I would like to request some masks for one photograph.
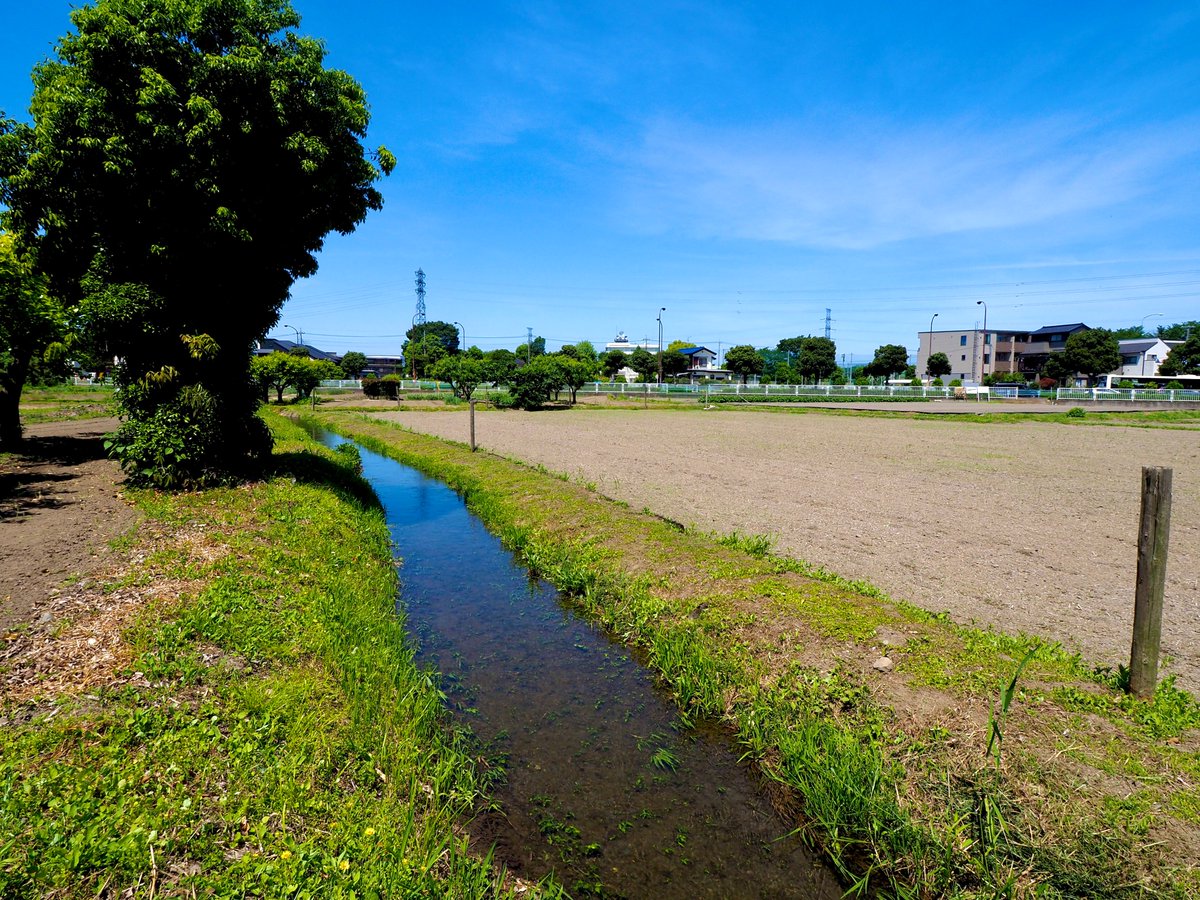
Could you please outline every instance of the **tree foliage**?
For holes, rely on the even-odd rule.
[[[648,381],[656,377],[658,369],[658,361],[657,356],[641,346],[629,353],[626,359],[626,364],[636,372],[642,381]]]
[[[907,359],[908,353],[906,348],[902,345],[881,345],[875,352],[873,361],[862,368],[865,374],[872,377],[890,378],[897,373],[903,372],[908,366]]]
[[[284,390],[290,387],[295,389],[299,399],[307,398],[322,380],[338,378],[342,373],[340,367],[328,360],[314,359],[304,355],[280,352],[255,357],[251,362],[251,376],[262,391],[275,390],[277,402],[282,402]]]
[[[802,339],[793,367],[806,383],[815,383],[827,378],[837,370],[836,353],[836,345],[830,338],[812,336]]]
[[[943,352],[938,352],[930,355],[927,361],[926,374],[936,378],[950,374],[952,367],[947,354]]]
[[[32,246],[54,293],[70,305],[90,301],[89,318],[103,326],[107,351],[124,359],[118,381],[121,408],[129,420],[112,446],[131,474],[165,487],[215,480],[254,464],[269,450],[270,436],[254,415],[257,401],[249,374],[249,346],[273,324],[294,280],[316,272],[316,256],[329,232],[350,233],[382,200],[373,183],[396,162],[385,149],[368,158],[361,143],[369,118],[363,89],[348,73],[325,67],[322,42],[295,34],[300,19],[287,0],[99,0],[70,13],[74,28],[57,44],[57,57],[34,68],[33,122],[0,133],[0,199],[6,204],[5,223]],[[192,429],[191,416],[208,439],[191,445],[183,460],[150,431],[160,427]]]
[[[564,375],[561,365],[562,357],[538,356],[515,371],[509,383],[509,387],[514,406],[520,409],[531,410],[539,409],[549,401],[552,395],[561,390],[564,383]]]
[[[1069,371],[1080,373],[1091,379],[1100,374],[1112,371],[1120,367],[1121,359],[1118,340],[1112,332],[1105,329],[1096,328],[1077,332],[1067,338],[1062,355],[1062,363]]]
[[[1200,334],[1200,320],[1191,320],[1157,328],[1156,334],[1161,340],[1180,341],[1186,340],[1191,336]]]
[[[485,381],[486,367],[484,362],[463,354],[444,357],[436,362],[431,373],[436,379],[449,383],[454,394],[462,400],[470,400],[477,386]]]
[[[628,358],[625,352],[621,350],[613,349],[605,352],[600,358],[601,372],[609,379],[615,378],[618,372],[628,364]]]
[[[499,384],[508,384],[517,368],[517,357],[513,351],[502,348],[487,352],[484,356],[484,368],[485,380],[491,382]]]
[[[1180,375],[1200,375],[1200,330],[1196,330],[1188,340],[1172,349],[1159,368],[1159,374],[1171,376]]]
[[[662,360],[662,370],[664,377],[672,377],[677,376],[687,371],[689,366],[689,358],[678,350],[672,350],[668,349],[661,354]]]
[[[31,261],[22,257],[11,235],[0,233],[0,448],[7,448],[19,441],[22,433],[19,415],[19,401],[23,388],[40,361],[45,361],[47,352],[53,353],[65,331],[65,321],[63,307],[48,295],[46,279],[37,274]]]
[[[765,367],[765,360],[752,345],[736,345],[728,349],[725,355],[725,368],[736,374],[741,376],[743,385],[747,382],[749,376],[761,374]]]
[[[348,378],[357,379],[369,362],[366,355],[358,351],[349,351],[342,357],[340,365],[342,371]]]
[[[405,335],[406,339],[405,347],[424,341],[431,337],[435,338],[442,347],[445,355],[457,353],[460,348],[459,330],[455,324],[442,321],[430,321],[420,325],[415,325],[408,330]]]

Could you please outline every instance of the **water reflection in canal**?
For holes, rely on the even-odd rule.
[[[419,645],[419,659],[443,673],[452,708],[490,752],[505,761],[506,780],[495,792],[504,813],[485,815],[475,825],[496,847],[496,858],[525,877],[537,879],[552,870],[572,894],[638,898],[765,897],[838,897],[841,893],[832,875],[817,863],[772,808],[756,774],[737,762],[736,746],[721,732],[680,728],[673,705],[629,651],[575,615],[548,583],[533,580],[448,487],[385,457],[362,450],[364,473],[383,502],[398,554],[403,557],[401,603],[407,608],[408,624]],[[336,434],[323,436],[330,447],[342,442]]]

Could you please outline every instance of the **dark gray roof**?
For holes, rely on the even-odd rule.
[[[325,352],[307,344],[301,345],[289,340],[270,338],[264,338],[258,342],[258,346],[255,351],[255,355],[263,355],[275,352],[289,352],[293,347],[304,346],[311,358],[337,362],[339,358],[334,354]]]
[[[1031,337],[1042,335],[1061,333],[1073,333],[1084,330],[1089,330],[1089,326],[1083,323],[1072,323],[1074,324],[1055,325],[1045,326],[1037,330],[1030,333]]]
[[[1158,344],[1158,338],[1140,338],[1138,339],[1124,339],[1118,341],[1120,351],[1124,353],[1131,352],[1143,352]]]

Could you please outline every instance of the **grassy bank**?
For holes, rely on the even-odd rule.
[[[296,426],[267,414],[277,440],[274,476],[259,484],[182,495],[134,494],[147,524],[126,543],[130,564],[99,579],[95,607],[106,608],[105,598],[135,593],[150,600],[122,623],[90,622],[104,649],[111,635],[116,668],[97,676],[84,643],[78,688],[6,690],[0,732],[0,896],[488,897],[507,894],[488,861],[470,854],[461,824],[487,789],[463,736],[448,731],[437,681],[417,669],[393,604],[397,583],[385,522],[370,492],[352,470],[353,459],[318,448]],[[10,657],[3,674],[20,676],[21,661]]]
[[[1200,754],[1200,706],[1168,682],[1150,703],[1132,700],[1119,690],[1119,673],[1099,672],[1055,644],[964,628],[798,560],[772,556],[767,541],[749,536],[715,539],[600,497],[584,485],[351,414],[323,413],[316,418],[369,446],[447,481],[531,567],[574,595],[579,605],[624,641],[642,646],[687,715],[720,718],[736,731],[748,754],[774,783],[778,807],[839,867],[849,884],[891,896],[1189,897],[1200,891]]]

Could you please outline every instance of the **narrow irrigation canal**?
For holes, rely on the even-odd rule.
[[[842,895],[834,877],[818,863],[775,812],[759,778],[738,760],[734,742],[716,729],[682,727],[672,703],[631,653],[575,614],[551,585],[532,579],[450,488],[390,459],[361,448],[365,475],[382,501],[403,568],[401,598],[422,660],[442,673],[453,712],[503,764],[506,778],[494,793],[503,811],[482,816],[472,828],[488,844],[495,843],[497,859],[522,876],[536,880],[552,870],[572,895],[639,898],[764,897],[834,898]],[[343,440],[328,432],[320,437],[331,447]]]

